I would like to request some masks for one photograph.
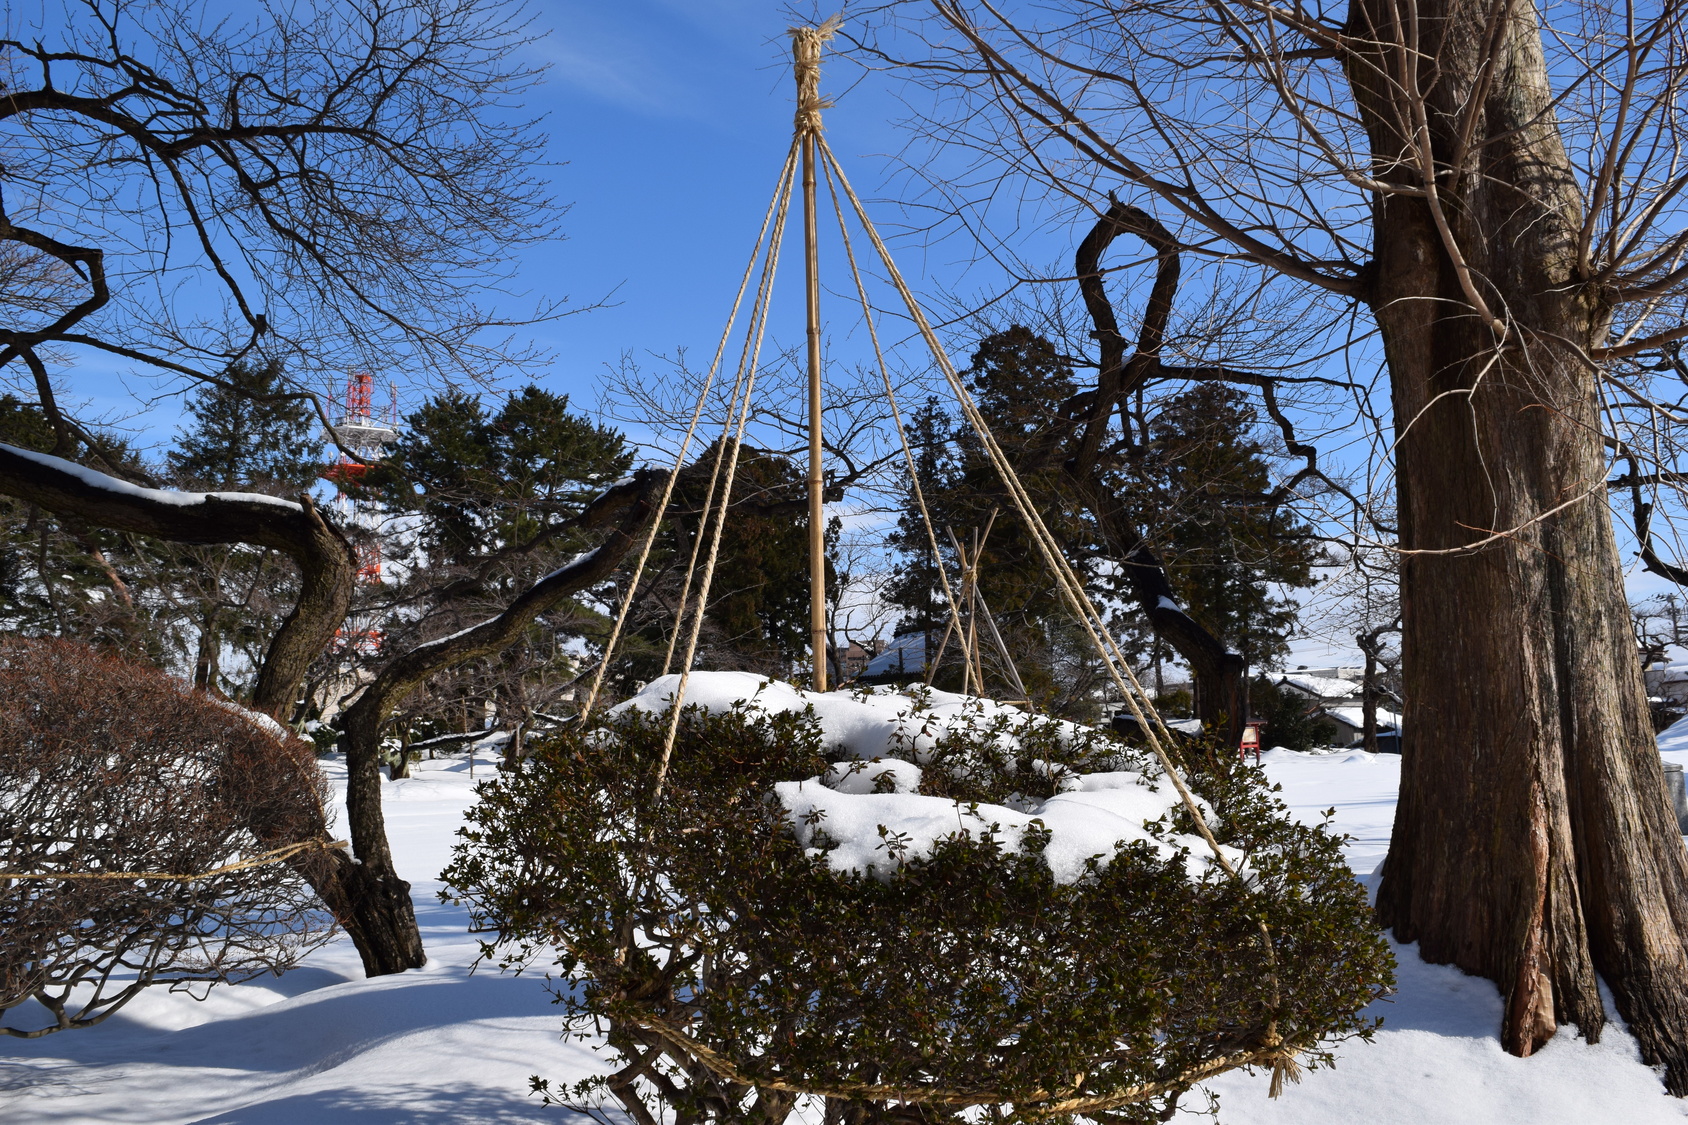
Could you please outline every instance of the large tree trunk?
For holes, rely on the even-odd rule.
[[[1419,8],[1417,52],[1436,65],[1404,84],[1351,70],[1381,177],[1422,185],[1408,159],[1411,87],[1421,88],[1438,162],[1453,160],[1462,106],[1484,83],[1481,66],[1487,43],[1498,59],[1468,158],[1440,182],[1449,233],[1440,233],[1427,200],[1392,194],[1378,204],[1374,305],[1391,373],[1397,431],[1405,704],[1401,799],[1378,898],[1379,918],[1427,959],[1494,979],[1507,999],[1500,1039],[1508,1051],[1527,1056],[1567,1021],[1595,1041],[1605,1020],[1595,974],[1606,979],[1648,1062],[1665,1064],[1669,1090],[1688,1094],[1688,854],[1665,802],[1605,492],[1595,374],[1586,355],[1606,336],[1606,310],[1574,274],[1574,237],[1584,208],[1554,121],[1535,8],[1515,4],[1491,39],[1488,6],[1471,0],[1433,0]],[[1399,10],[1380,0],[1355,0],[1348,29],[1357,41],[1392,43]],[[1473,271],[1479,294],[1508,328],[1501,331],[1477,315],[1446,244],[1450,236]],[[1399,54],[1382,47],[1375,63],[1391,77],[1405,74]]]

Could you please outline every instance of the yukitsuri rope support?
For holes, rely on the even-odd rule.
[[[740,282],[727,322],[708,370],[687,430],[665,485],[658,507],[658,516],[645,537],[626,592],[619,607],[616,620],[585,700],[579,712],[581,723],[588,719],[600,693],[610,660],[620,639],[633,600],[672,495],[718,371],[772,220],[788,187],[796,152],[795,143],[787,155],[786,164],[766,212],[751,255]],[[674,637],[679,635],[679,618],[684,612],[683,601],[676,619]],[[713,494],[715,478],[712,474],[709,495]],[[718,473],[720,461],[719,451],[715,462]],[[694,548],[691,565],[695,567],[696,553]],[[688,566],[687,584],[689,588],[691,570]],[[671,659],[673,647],[672,638],[668,651]]]
[[[680,596],[674,615],[675,620],[665,653],[661,674],[666,676],[672,667],[676,645],[683,631],[685,618],[691,603],[702,546],[709,533],[717,506],[721,476],[738,403],[745,388],[747,361],[754,336],[758,350],[760,345],[759,333],[765,324],[772,279],[767,272],[769,264],[764,260],[764,270],[752,308],[752,315],[720,434],[715,446],[715,453],[697,534],[693,541]],[[781,244],[800,143],[794,139],[775,193],[776,226],[770,249]],[[697,613],[702,613],[707,603],[700,603]]]
[[[751,405],[755,381],[768,320],[768,306],[777,269],[791,193],[791,177],[783,177],[784,189],[776,214],[757,296],[739,369],[743,392],[736,404],[738,417],[725,477],[722,483],[709,551],[701,580],[679,680],[675,692],[652,793],[653,807],[661,797],[677,734],[687,689],[712,582]],[[708,524],[709,514],[706,510],[700,530]],[[729,411],[728,424],[733,420]]]
[[[348,841],[332,841],[310,840],[270,850],[245,860],[228,864],[202,872],[187,874],[160,872],[48,872],[26,873],[0,871],[0,880],[32,880],[47,881],[72,880],[140,880],[190,882],[199,881],[242,870],[282,862],[302,852],[316,850],[347,849],[350,845]]]
[[[798,94],[794,128],[801,150],[803,205],[808,403],[808,470],[807,474],[811,683],[815,690],[825,692],[828,685],[828,628],[825,595],[825,550],[821,341],[816,190],[816,145],[823,126],[821,110],[828,104],[819,95],[820,60],[824,43],[831,39],[839,23],[836,17],[819,26],[790,29]]]
[[[1080,621],[1147,737],[1149,744],[1219,868],[1240,883],[1243,875],[1225,855],[1170,755],[1171,735],[1063,555],[949,359],[820,130],[819,49],[837,27],[836,17],[821,27],[792,30],[800,91],[794,138],[772,207],[772,233],[699,530],[669,651],[677,640],[704,530],[715,522],[651,798],[660,801],[674,746],[743,441],[768,314],[767,308],[792,193],[794,163],[806,144],[821,156],[830,188],[836,176],[963,413],[997,471],[1071,612]],[[1297,1046],[1284,1042],[1273,1017],[1257,1047],[1152,1082],[1100,1097],[1073,1097],[1076,1091],[1043,1093],[1037,1100],[1056,1099],[1034,1111],[1036,1117],[1105,1112],[1240,1066],[1269,1065],[1272,1070],[1271,1097],[1279,1096],[1285,1080],[1298,1081]],[[798,1093],[830,1094],[835,1092],[791,1083],[758,1081],[679,1029],[654,1018],[639,1021],[670,1044],[726,1080]],[[850,1084],[838,1096],[976,1104],[989,1100],[982,1092],[902,1090]],[[912,456],[871,316],[866,319],[934,556],[938,555],[936,537],[915,473]],[[849,240],[835,186],[831,190],[856,286],[867,315],[870,303]],[[1264,919],[1258,923],[1276,1008],[1279,1003],[1275,950]],[[634,591],[630,586],[583,716],[595,698]],[[959,622],[959,608],[940,564],[953,629]],[[718,500],[715,487],[730,430],[732,446]],[[636,587],[656,531],[653,526],[633,579]],[[733,311],[735,316],[756,257],[754,252]],[[686,439],[688,443],[704,404],[701,397]],[[664,503],[665,507],[684,455],[671,475]],[[719,348],[710,378],[721,360]]]
[[[1176,770],[1167,749],[1153,729],[1131,688],[1143,690],[1120,653],[1095,627],[1100,613],[1090,604],[1011,465],[970,396],[859,199],[842,168],[823,138],[820,147],[873,245],[965,416],[1007,489],[1018,514],[1030,531],[1070,610],[1086,630],[1092,642],[1149,738],[1150,746],[1171,781],[1213,855],[1216,863],[1231,875],[1241,877],[1222,852],[1192,794]]]
[[[746,378],[745,356],[751,346],[750,338],[757,335],[759,324],[764,324],[771,283],[765,260],[764,272],[752,310],[752,317],[729,402],[729,406],[716,447],[710,478],[705,494],[704,509],[688,561],[680,598],[674,614],[675,620],[665,653],[661,674],[669,674],[693,591],[693,584],[702,545],[710,526],[710,514],[714,507],[724,458],[732,428],[733,414]],[[774,235],[769,250],[782,244],[784,223],[800,148],[800,139],[794,138],[777,185],[770,213],[776,215]],[[757,260],[753,254],[751,265]]]
[[[1104,626],[1098,631],[1102,619],[1070,568],[1017,475],[960,378],[829,145],[822,136],[817,141],[819,149],[847,195],[860,224],[872,242],[890,278],[964,414],[1007,489],[1018,514],[1029,530],[1070,609],[1083,626],[1145,734],[1152,750],[1213,857],[1214,863],[1239,883],[1244,883],[1241,873],[1224,854],[1187,785],[1169,755],[1170,737],[1154,706],[1142,706],[1148,699],[1130,666]],[[1272,1069],[1271,1096],[1280,1095],[1285,1081],[1299,1082],[1300,1067],[1294,1058],[1297,1048],[1281,1039],[1275,1018],[1269,1024],[1261,1047],[1270,1053]],[[1280,1005],[1274,944],[1264,919],[1258,923],[1274,996],[1274,1007]],[[1147,714],[1153,714],[1161,732],[1151,725]]]
[[[880,372],[908,473],[912,492],[920,512],[929,547],[951,617],[951,627],[960,624],[961,614],[943,560],[911,447],[871,311],[871,305],[855,255],[830,164],[823,166],[841,238],[878,368]],[[936,664],[931,655],[923,651],[923,661],[929,661],[925,679],[929,686]]]

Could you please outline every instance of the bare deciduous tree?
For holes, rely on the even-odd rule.
[[[353,9],[336,3],[266,4],[220,21],[194,3],[89,0],[43,6],[39,27],[13,11],[0,35],[0,123],[8,155],[0,183],[0,305],[10,314],[0,332],[0,372],[16,366],[56,435],[52,453],[101,465],[108,475],[0,446],[0,490],[73,519],[185,543],[250,543],[287,553],[302,569],[299,601],[270,644],[250,703],[286,718],[302,676],[342,623],[356,570],[347,540],[309,502],[134,489],[124,478],[134,475],[58,397],[47,364],[88,352],[186,383],[223,384],[230,364],[259,357],[284,364],[295,396],[350,367],[445,381],[487,378],[496,367],[530,358],[503,339],[509,319],[484,305],[508,274],[515,246],[550,235],[553,211],[530,164],[536,130],[506,107],[538,75],[519,60],[528,32],[519,8],[491,0],[372,0]],[[319,891],[355,939],[370,973],[407,967],[386,954],[415,932],[407,901],[395,908],[388,871],[344,857],[315,869]]]
[[[1345,306],[1376,329],[1389,374],[1402,574],[1405,724],[1411,734],[1393,840],[1378,898],[1380,917],[1425,957],[1494,979],[1507,999],[1500,1038],[1510,1052],[1529,1055],[1567,1021],[1597,1039],[1606,1019],[1596,980],[1603,976],[1649,1061],[1665,1065],[1668,1089],[1688,1094],[1688,856],[1663,796],[1607,499],[1606,439],[1620,403],[1651,413],[1670,408],[1643,358],[1687,336],[1688,242],[1680,152],[1686,37],[1682,6],[1570,3],[1546,9],[1499,0],[1434,0],[1408,8],[1376,0],[1329,6],[1262,0],[1065,0],[1032,13],[955,0],[895,3],[864,57],[897,61],[941,92],[931,124],[939,137],[1100,215],[1116,190],[1165,224],[1183,251],[1300,291],[1311,304]]]
[[[1317,596],[1325,608],[1319,619],[1320,628],[1333,645],[1353,645],[1362,654],[1362,748],[1373,753],[1379,751],[1377,713],[1386,678],[1397,670],[1401,659],[1400,648],[1389,641],[1401,631],[1401,605],[1397,554],[1386,547],[1351,543],[1337,559],[1341,564],[1335,573],[1328,575]]]

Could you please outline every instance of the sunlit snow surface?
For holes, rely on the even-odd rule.
[[[560,1122],[571,1116],[541,1108],[525,1094],[530,1073],[572,1081],[601,1067],[589,1044],[560,1041],[558,1017],[538,979],[469,971],[476,951],[462,911],[440,905],[435,896],[457,824],[473,797],[466,762],[421,762],[414,778],[385,785],[386,812],[400,874],[411,880],[431,959],[426,969],[372,981],[361,979],[356,954],[343,938],[312,954],[305,966],[283,977],[215,990],[204,1003],[166,994],[144,997],[98,1028],[27,1041],[0,1038],[0,1120],[10,1125],[81,1122],[145,1123],[216,1122],[261,1125]],[[1401,993],[1373,1009],[1386,1023],[1374,1044],[1344,1044],[1337,1069],[1314,1072],[1276,1101],[1267,1100],[1264,1075],[1232,1074],[1209,1084],[1222,1098],[1220,1120],[1231,1125],[1458,1125],[1523,1121],[1536,1125],[1623,1125],[1684,1120],[1688,1107],[1665,1094],[1623,1030],[1612,1026],[1597,1047],[1563,1032],[1529,1060],[1506,1056],[1495,1037],[1502,1006],[1493,984],[1417,960],[1412,947],[1399,947]],[[1368,877],[1385,851],[1398,780],[1399,758],[1351,753],[1317,756],[1270,750],[1262,760],[1296,815],[1314,821],[1335,806],[1334,828],[1356,836],[1346,851],[1358,875]],[[1667,758],[1688,761],[1688,727],[1667,733]],[[337,791],[343,791],[343,768],[329,762]],[[480,778],[491,772],[490,754],[475,767]]]
[[[923,689],[921,703],[894,689],[814,693],[746,672],[693,672],[687,684],[684,703],[715,712],[738,706],[768,714],[799,712],[812,706],[828,747],[864,760],[884,756],[906,757],[922,763],[945,732],[955,725],[987,726],[997,721],[1015,727],[1031,720],[1017,708],[954,693]],[[630,709],[665,711],[675,696],[681,677],[672,673],[652,681],[639,694],[610,710],[612,715]],[[1062,730],[1076,731],[1074,724],[1060,723]]]
[[[1042,854],[1058,882],[1077,881],[1092,856],[1106,863],[1119,844],[1143,842],[1168,859],[1181,849],[1191,878],[1200,878],[1211,866],[1211,851],[1198,835],[1155,836],[1143,826],[1166,817],[1179,804],[1176,789],[1162,778],[1121,771],[1063,776],[1056,796],[1011,807],[919,795],[913,791],[935,745],[947,733],[972,731],[1004,742],[1032,719],[1018,709],[952,693],[922,690],[916,699],[892,689],[814,693],[747,673],[694,672],[686,686],[686,703],[717,712],[738,706],[765,713],[799,712],[811,707],[829,749],[865,761],[864,769],[854,774],[836,767],[822,776],[776,784],[775,791],[804,846],[828,841],[827,863],[838,870],[887,876],[902,859],[927,855],[939,840],[960,833],[994,838],[1004,850],[1018,849],[1026,830],[1038,823],[1051,834]],[[613,710],[666,711],[679,687],[680,676],[668,675],[651,682],[642,692]],[[875,793],[869,779],[889,770],[894,792]],[[1080,732],[1072,723],[1056,724],[1063,741]],[[1241,852],[1226,848],[1228,860],[1240,866]]]

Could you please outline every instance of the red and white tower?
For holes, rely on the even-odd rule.
[[[342,410],[338,411],[337,421],[326,430],[341,449],[336,459],[324,467],[323,477],[337,485],[336,506],[344,526],[358,530],[352,537],[357,555],[357,581],[368,586],[380,586],[384,574],[378,517],[371,505],[350,486],[367,475],[368,463],[381,457],[383,448],[397,439],[397,395],[394,387],[390,408],[379,416],[372,407],[374,383],[372,374],[360,371],[348,374]],[[337,633],[337,647],[342,651],[354,650],[371,656],[379,651],[383,639],[381,629],[354,615]]]
[[[366,504],[347,489],[347,485],[360,479],[367,473],[367,462],[380,458],[384,446],[398,439],[396,388],[391,406],[384,417],[377,416],[372,406],[374,379],[368,371],[348,373],[343,408],[336,423],[327,429],[342,449],[338,459],[326,467],[324,477],[337,485],[336,503],[347,524],[368,528],[374,517]],[[382,562],[379,538],[373,534],[359,539],[359,581],[378,586],[382,577]]]

